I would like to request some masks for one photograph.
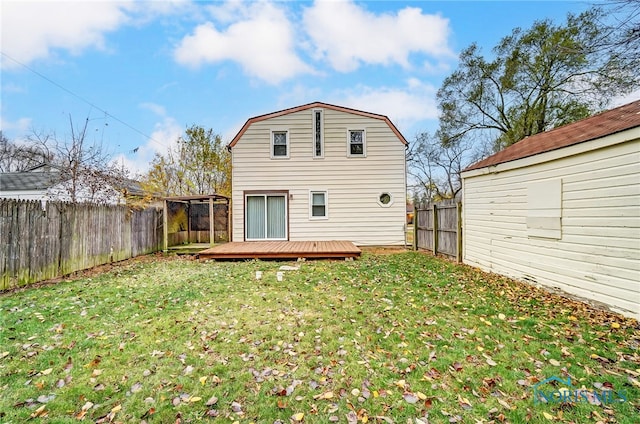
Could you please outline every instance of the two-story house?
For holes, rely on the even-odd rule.
[[[232,241],[284,240],[297,241],[347,240],[359,245],[401,245],[405,243],[406,203],[406,164],[405,159],[406,139],[386,116],[323,103],[316,102],[251,118],[244,125],[228,146],[232,154]]]

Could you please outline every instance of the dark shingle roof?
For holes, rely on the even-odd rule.
[[[570,124],[528,137],[487,158],[468,167],[463,171],[468,171],[504,163],[554,150],[595,139],[640,126],[640,100],[639,100]]]
[[[10,173],[0,173],[0,190],[5,191],[28,190],[45,190],[54,185],[60,181],[60,175],[56,172],[14,172]]]
[[[38,190],[45,190],[59,183],[63,180],[59,172],[55,171],[47,172],[22,172],[0,173],[0,191]],[[127,190],[128,194],[140,196],[144,195],[144,191],[138,181],[126,179],[121,183],[121,188]]]

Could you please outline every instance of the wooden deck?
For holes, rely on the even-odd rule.
[[[199,252],[199,259],[228,259],[287,259],[310,258],[352,258],[361,256],[361,250],[351,242],[346,241],[256,241],[254,242],[231,242],[219,245]]]

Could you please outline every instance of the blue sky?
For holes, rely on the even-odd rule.
[[[163,152],[192,124],[214,129],[227,143],[249,117],[315,101],[333,103],[389,116],[410,142],[419,131],[432,130],[437,126],[436,92],[444,78],[456,68],[457,54],[474,41],[488,54],[497,41],[518,26],[528,29],[535,20],[548,18],[563,23],[567,12],[580,12],[589,7],[589,2],[451,1],[290,1],[286,2],[116,1],[3,1],[0,5],[2,35],[0,119],[2,132],[10,139],[21,140],[34,130],[54,133],[61,139],[70,136],[69,115],[79,125],[88,117],[91,134],[133,174],[145,171],[155,152]]]

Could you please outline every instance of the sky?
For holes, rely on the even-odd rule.
[[[2,132],[8,139],[19,141],[36,131],[68,140],[71,120],[77,128],[87,120],[92,140],[97,142],[134,176],[146,171],[155,153],[164,153],[192,124],[213,129],[227,144],[250,117],[317,101],[349,107],[388,116],[410,142],[419,133],[437,128],[436,92],[445,78],[456,69],[458,53],[472,43],[477,43],[486,54],[516,27],[528,28],[537,20],[548,19],[562,24],[568,12],[579,13],[591,5],[584,1],[251,1],[59,1],[4,0],[0,3],[1,31],[0,80],[0,119]]]

